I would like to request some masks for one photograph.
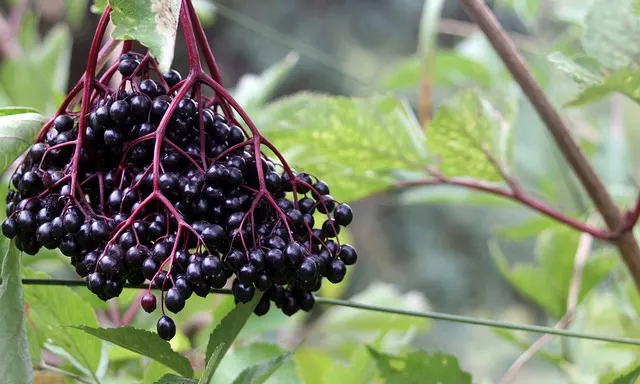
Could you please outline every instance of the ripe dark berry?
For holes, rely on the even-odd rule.
[[[298,265],[301,261],[304,255],[304,251],[298,242],[292,242],[287,245],[284,252],[284,255],[288,263],[292,265]]]
[[[328,185],[324,182],[320,180],[313,184],[313,187],[312,194],[317,200],[318,196],[324,195],[328,195],[330,193],[330,189]]]
[[[157,323],[157,332],[160,337],[165,340],[169,341],[175,336],[176,332],[176,328],[175,324],[173,320],[167,316],[162,316]]]
[[[119,100],[114,102],[111,106],[109,111],[110,117],[114,122],[119,123],[124,123],[129,116],[130,110],[130,104],[123,100]]]
[[[317,210],[323,214],[327,214],[331,213],[334,209],[336,204],[332,197],[329,195],[323,195],[318,198]]]
[[[174,283],[175,289],[177,289],[182,297],[184,298],[184,300],[188,299],[192,294],[193,293],[193,289],[190,283],[189,283],[184,275],[178,275],[175,279]]]
[[[104,141],[107,146],[114,147],[120,146],[122,143],[124,138],[120,130],[119,130],[115,128],[110,128],[105,130],[103,137]]]
[[[304,292],[296,301],[299,306],[302,310],[307,312],[311,310],[315,304],[315,300],[313,296],[310,292]]]
[[[169,87],[173,87],[179,83],[182,79],[182,78],[179,72],[173,69],[172,69],[162,75],[165,81]]]
[[[299,309],[298,305],[296,301],[292,296],[288,295],[287,295],[283,297],[281,307],[283,313],[288,316],[291,316],[296,313]]]
[[[74,121],[72,117],[68,115],[58,115],[54,120],[53,125],[58,132],[64,132],[72,130],[74,125]]]
[[[224,230],[221,226],[215,224],[211,224],[213,225],[208,226],[203,230],[201,235],[203,239],[206,244],[211,246],[215,246],[219,245],[221,241],[222,241],[226,238],[226,234]]]
[[[339,256],[342,261],[345,265],[352,265],[356,263],[357,259],[357,253],[356,251],[351,245],[347,244],[343,244],[341,247]]]
[[[148,117],[151,107],[151,100],[147,96],[143,95],[138,95],[131,98],[130,103],[130,115],[133,121],[142,123],[146,121]],[[139,134],[139,128],[138,131]]]
[[[37,222],[34,213],[28,210],[22,210],[17,214],[16,219],[17,226],[20,232],[29,233],[33,233],[37,227]]]
[[[346,273],[346,268],[344,262],[338,259],[336,259],[331,262],[326,276],[329,281],[333,283],[338,283],[342,281]]]
[[[8,218],[6,219],[5,219],[2,225],[2,231],[4,236],[10,239],[14,238],[18,233],[18,226],[16,220],[12,218]]]
[[[348,226],[352,221],[353,217],[352,208],[348,205],[343,203],[335,207],[333,214],[334,219],[336,223],[342,226]]]
[[[91,292],[98,295],[102,294],[104,288],[105,282],[105,278],[100,274],[96,272],[88,274],[86,281],[88,287]]]
[[[305,198],[300,199],[298,203],[299,205],[300,211],[305,214],[313,214],[315,210],[315,201],[312,199],[308,197],[303,197]]]
[[[264,300],[264,299],[259,301],[259,302],[254,310],[254,314],[258,315],[256,316],[262,316],[269,312],[270,306],[270,301],[268,300]]]
[[[201,268],[203,273],[211,277],[215,276],[222,272],[222,262],[216,256],[210,255],[203,259]]]
[[[180,312],[184,308],[185,304],[185,299],[177,288],[174,287],[168,290],[165,296],[165,305],[170,312],[176,313]]]
[[[204,280],[204,276],[203,276],[201,267],[198,262],[193,262],[188,265],[186,272],[186,276],[188,281],[193,284],[201,284]]]
[[[251,284],[255,282],[257,278],[257,272],[255,267],[251,264],[245,264],[239,270],[237,275],[240,282],[248,284]]]
[[[300,264],[298,268],[298,274],[303,281],[310,281],[314,279],[317,275],[317,268],[315,262],[310,258],[305,258]]]
[[[97,242],[101,242],[107,240],[110,232],[110,229],[106,222],[98,220],[91,222],[90,229],[90,234],[91,238]]]
[[[128,77],[132,75],[136,69],[138,67],[139,63],[137,60],[133,59],[123,59],[125,60],[121,60],[118,66],[118,70],[123,76]]]
[[[255,288],[252,284],[244,283],[240,282],[233,287],[234,295],[239,302],[244,303],[250,302],[255,293]]]
[[[340,232],[340,226],[336,223],[334,219],[328,219],[323,222],[322,229],[324,233],[327,238],[332,238],[337,236]]]

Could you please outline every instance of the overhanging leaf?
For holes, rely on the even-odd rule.
[[[582,86],[589,86],[594,85],[602,81],[603,77],[599,72],[594,71],[587,67],[579,63],[573,58],[566,57],[562,52],[553,52],[548,56],[548,60],[558,68],[561,71],[567,74],[578,84]]]
[[[427,145],[430,156],[438,158],[440,171],[447,177],[462,176],[491,181],[502,180],[501,176],[487,156],[487,152],[504,165],[508,165],[511,159],[511,145],[510,128],[505,124],[501,124],[488,114],[497,112],[488,109],[488,105],[474,90],[466,90],[459,94],[446,104],[440,107],[431,123],[427,129]]]
[[[70,287],[55,287],[31,285],[25,287],[25,300],[29,305],[30,320],[40,329],[46,330],[46,335],[52,345],[65,351],[73,363],[88,376],[95,375],[101,362],[102,344],[100,340],[88,337],[78,330],[68,327],[85,325],[91,327],[98,327],[98,322],[93,309],[76,294]],[[29,278],[51,278],[47,274],[23,269],[23,276]]]
[[[256,364],[243,370],[233,382],[233,384],[263,384],[273,375],[275,371],[291,358],[292,353],[287,353],[267,361]]]
[[[10,109],[0,108],[0,152],[2,155],[0,158],[0,171],[2,172],[25,150],[31,145],[35,136],[40,129],[47,121],[44,116],[31,112],[25,112],[21,113],[19,108],[14,107]],[[10,113],[17,112],[13,114]]]
[[[193,370],[187,358],[172,350],[170,344],[166,341],[161,339],[154,333],[144,330],[131,327],[109,328],[95,328],[84,326],[73,327],[83,331],[91,335],[157,361],[183,375],[184,376],[193,377]]]
[[[586,30],[582,40],[582,44],[586,53],[598,61],[602,65],[611,71],[616,71],[628,68],[640,68],[640,46],[636,43],[640,37],[640,18],[632,12],[632,0],[597,0],[592,5],[585,18],[585,26]]]
[[[208,361],[206,365],[205,370],[198,382],[198,384],[209,384],[213,376],[216,371],[219,364],[229,347],[226,343],[222,342],[217,344],[212,352]]]
[[[250,302],[245,304],[239,303],[227,314],[212,332],[209,338],[206,352],[207,372],[211,366],[211,375],[212,375],[227,351],[253,312],[260,299],[261,295],[256,294]]]
[[[1,273],[2,281],[0,285],[0,316],[0,345],[0,376],[3,382],[13,384],[30,384],[33,380],[31,359],[25,324],[24,295],[20,273],[20,252],[5,238],[1,238],[0,243],[0,255],[2,255],[2,269]]]
[[[369,347],[368,350],[375,360],[381,375],[387,384],[422,384],[427,382],[431,383],[454,384],[471,384],[472,382],[470,374],[462,370],[456,358],[450,355],[442,353],[429,353],[422,351],[413,351],[404,356],[395,356],[381,353]]]
[[[565,105],[570,107],[581,106],[596,102],[613,93],[620,93],[628,97],[638,103],[640,103],[640,70],[635,70],[625,69],[604,78],[599,83],[589,86],[584,89],[571,101]]]
[[[112,21],[115,27],[112,33],[113,39],[126,40],[137,40],[143,45],[149,48],[153,56],[158,60],[161,72],[167,71],[170,67],[173,60],[178,21],[181,2],[180,0],[108,0],[112,9],[111,14]]]
[[[427,158],[423,135],[409,106],[394,97],[378,96],[367,98],[348,98],[309,93],[300,93],[279,100],[267,106],[257,118],[261,130],[282,152],[292,166],[311,173],[327,182],[332,188],[332,196],[342,201],[351,201],[392,186],[395,182],[392,171],[398,169],[421,170],[426,164]]]

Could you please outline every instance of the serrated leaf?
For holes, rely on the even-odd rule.
[[[171,374],[166,374],[159,379],[161,380],[156,381],[155,384],[197,384],[198,380],[178,376]]]
[[[640,18],[633,13],[631,0],[597,0],[592,5],[585,18],[585,26],[586,30],[582,40],[582,44],[586,53],[597,60],[602,65],[612,71],[622,70],[630,67],[635,68],[639,67],[640,48],[637,43],[640,36]]]
[[[173,60],[178,22],[181,3],[181,0],[139,0],[135,1],[125,0],[108,0],[111,7],[111,18],[115,27],[112,33],[112,38],[120,40],[135,40],[149,48],[153,56],[158,60],[159,68],[162,72],[169,70]]]
[[[50,343],[57,348],[64,350],[72,363],[89,376],[95,375],[100,365],[102,350],[102,344],[100,340],[86,337],[82,332],[68,327],[85,325],[92,327],[98,327],[98,322],[93,309],[78,296],[71,288],[29,285],[25,287],[25,300],[29,306],[30,320],[40,329],[45,330]],[[51,278],[47,274],[23,268],[23,276],[27,278]]]
[[[387,384],[421,384],[428,383],[457,384],[472,384],[471,374],[462,370],[457,360],[454,356],[443,353],[429,353],[422,351],[412,351],[403,356],[396,356],[380,353],[371,348],[368,348],[369,352],[375,360],[381,375]]]
[[[624,95],[635,101],[636,103],[640,103],[640,70],[635,70],[625,69],[604,78],[601,82],[584,88],[576,97],[564,105],[572,107],[581,106],[596,102],[613,93],[619,93]]]
[[[266,106],[256,119],[262,131],[282,153],[294,168],[312,173],[331,185],[333,197],[342,201],[351,201],[388,188],[396,182],[391,172],[397,169],[408,169],[419,170],[426,165],[427,159],[423,135],[409,106],[394,97],[380,96],[365,98],[348,98],[309,93],[300,93],[283,98]]]
[[[420,330],[426,330],[430,323],[427,319],[409,317],[371,311],[362,311],[351,307],[329,307],[316,321],[315,329],[327,332],[327,336],[342,338],[346,337],[371,336],[375,337],[381,332],[392,331],[405,332],[411,329]],[[383,283],[373,283],[360,293],[353,296],[348,300],[355,302],[401,308],[410,308],[421,311],[429,311],[429,305],[423,294],[415,291],[408,292],[403,294],[394,285]]]
[[[619,377],[612,381],[611,384],[636,384],[638,379],[640,378],[640,366],[636,367],[633,371]]]
[[[173,369],[184,376],[193,377],[193,370],[187,358],[172,350],[170,345],[167,341],[163,340],[155,333],[140,329],[137,329],[129,326],[117,328],[96,328],[85,326],[77,326],[76,328],[98,338],[109,342],[157,361]]]
[[[243,346],[235,349],[231,352],[226,354],[217,369],[210,383],[213,384],[222,384],[231,383],[246,371],[255,368],[260,364],[272,362],[273,360],[288,354],[284,349],[275,344],[258,342]],[[297,372],[295,361],[284,361],[277,371],[265,379],[267,383],[278,384],[296,384],[301,382]]]
[[[2,114],[11,112],[3,108],[0,111],[0,152],[2,155],[0,158],[0,172],[4,172],[11,163],[31,145],[36,135],[42,127],[47,121],[44,116],[32,112],[13,114]],[[19,110],[14,108],[14,112]]]
[[[212,350],[211,355],[208,360],[204,371],[197,384],[209,384],[213,376],[216,371],[219,364],[229,347],[226,343],[222,342],[217,344],[213,351]]]
[[[510,268],[507,260],[495,243],[490,244],[490,250],[500,273],[524,296],[541,306],[555,319],[561,318],[566,311],[569,288],[574,270],[574,260],[579,241],[580,233],[569,228],[559,227],[541,232],[537,239],[536,250],[536,264],[523,263]],[[584,267],[581,288],[578,298],[579,302],[601,281],[616,264],[617,259],[613,251],[607,247],[591,253]]]
[[[427,144],[429,155],[438,159],[440,171],[447,177],[470,177],[490,181],[497,181],[503,178],[488,158],[487,153],[491,154],[496,160],[502,162],[503,166],[508,166],[511,159],[511,149],[510,128],[502,124],[498,124],[489,114],[488,104],[482,100],[474,90],[466,90],[459,94],[450,101],[439,108],[433,120],[427,128]]]
[[[287,353],[267,361],[256,364],[243,370],[233,382],[233,384],[263,384],[287,361],[291,358],[292,354],[291,353]],[[275,382],[281,383],[281,381],[277,381]]]
[[[262,106],[273,94],[282,81],[297,63],[299,59],[299,55],[294,52],[290,52],[284,59],[276,63],[259,75],[251,74],[246,74],[241,77],[233,92],[233,94],[237,102],[250,112]]]
[[[211,375],[213,373],[239,333],[253,312],[260,299],[261,295],[257,293],[252,300],[245,304],[239,303],[226,315],[212,332],[208,341],[206,353],[207,370],[212,367]]]
[[[33,378],[29,345],[27,338],[24,305],[24,295],[20,272],[20,262],[21,254],[7,238],[1,238],[0,243],[0,255],[2,255],[2,269],[1,273],[2,281],[0,285],[0,330],[0,357],[0,376],[3,382],[9,384],[28,384],[32,382]]]
[[[348,357],[346,364],[334,364],[331,371],[325,373],[323,384],[344,383],[372,383],[375,376],[376,370],[376,365],[374,360],[368,351],[366,346],[361,344],[355,347]],[[384,334],[384,331],[379,334]]]
[[[574,59],[566,57],[562,52],[554,52],[548,55],[548,60],[555,65],[557,69],[569,75],[578,85],[585,86],[594,85],[602,81],[603,77],[599,72],[595,72],[584,66],[577,63]]]

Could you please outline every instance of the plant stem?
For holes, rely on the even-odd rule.
[[[480,0],[460,0],[463,5],[485,35],[527,97],[534,107],[561,150],[566,160],[572,168],[611,231],[622,231],[613,240],[618,249],[634,280],[640,291],[640,247],[630,231],[624,231],[626,227],[625,219],[605,187],[555,108],[531,73],[524,60],[518,52],[514,44],[484,1]]]
[[[315,300],[317,304],[324,305],[333,305],[406,316],[423,318],[469,324],[543,334],[551,334],[559,336],[615,343],[634,345],[640,345],[640,339],[610,336],[603,336],[579,332],[556,329],[548,327],[533,325],[527,325],[484,319],[480,319],[472,317],[428,311],[415,311],[354,302],[345,300],[326,298],[316,296]],[[71,286],[86,286],[85,282],[81,280],[49,279],[35,279],[23,278],[22,283],[26,285]],[[232,294],[230,289],[212,289],[211,292],[221,294]],[[125,284],[124,288],[147,289],[148,287],[144,285],[137,285]],[[154,285],[151,289],[157,289]]]
[[[468,189],[477,190],[513,200],[557,221],[558,221],[579,231],[587,233],[596,238],[606,240],[615,238],[615,234],[592,227],[562,213],[554,208],[550,207],[539,201],[528,196],[522,192],[518,193],[472,179],[433,177],[433,178],[405,181],[397,183],[395,187],[402,188],[421,186],[428,186],[447,185],[463,187]]]

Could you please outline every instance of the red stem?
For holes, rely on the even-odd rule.
[[[597,239],[610,240],[614,239],[620,234],[616,234],[590,226],[570,217],[551,207],[522,193],[515,193],[509,190],[486,184],[476,180],[456,178],[433,177],[435,178],[404,181],[396,184],[396,188],[403,188],[423,186],[452,185],[485,192],[506,198],[520,203],[538,212],[577,230],[588,233]]]

